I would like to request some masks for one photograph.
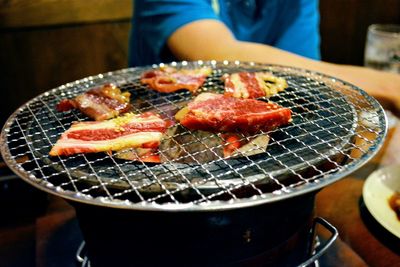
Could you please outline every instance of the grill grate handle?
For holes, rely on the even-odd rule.
[[[334,226],[324,219],[320,217],[316,217],[313,222],[313,226],[311,232],[311,237],[313,241],[317,239],[315,239],[316,233],[316,228],[317,224],[321,225],[322,226],[331,233],[330,237],[320,249],[318,249],[319,245],[317,247],[318,250],[314,251],[313,246],[314,248],[314,242],[311,242],[310,251],[310,253],[311,257],[307,260],[299,265],[297,266],[300,267],[305,267],[309,266],[315,262],[322,256],[338,237],[338,231]]]

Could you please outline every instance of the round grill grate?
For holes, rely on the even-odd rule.
[[[175,112],[191,99],[192,95],[186,91],[168,94],[158,93],[140,84],[140,75],[146,70],[160,66],[125,69],[90,77],[60,86],[33,99],[18,109],[7,121],[1,135],[1,151],[4,159],[11,169],[25,180],[45,191],[70,199],[92,204],[132,209],[200,210],[225,209],[276,201],[318,189],[343,177],[358,168],[374,155],[382,144],[387,131],[385,114],[379,103],[360,89],[340,80],[314,72],[281,66],[239,62],[174,62],[169,65],[179,68],[195,68],[209,65],[213,70],[201,90],[211,92],[223,92],[222,74],[242,71],[268,71],[287,80],[289,88],[269,100],[291,109],[293,122],[268,133],[270,140],[266,152],[254,155],[227,159],[214,152],[222,145],[213,145],[210,139],[214,135],[198,136],[190,143],[175,144],[185,151],[193,142],[203,147],[197,154],[212,153],[215,159],[207,162],[200,162],[197,156],[189,153],[184,156],[190,160],[179,159],[160,164],[122,160],[106,153],[80,154],[68,157],[50,157],[48,153],[61,134],[75,121],[89,120],[78,111],[58,112],[54,108],[61,99],[71,98],[90,89],[112,82],[125,91],[130,91],[135,113],[152,111],[172,119]],[[159,150],[161,155],[169,151]],[[188,131],[178,134],[192,134]]]

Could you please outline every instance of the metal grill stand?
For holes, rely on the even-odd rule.
[[[121,266],[161,266],[166,263],[170,266],[248,266],[252,263],[274,266],[291,266],[293,262],[300,263],[306,260],[309,253],[309,239],[313,218],[314,195],[310,194],[305,197],[277,202],[272,205],[261,205],[253,207],[223,211],[184,213],[140,211],[125,211],[82,204],[75,205],[79,222],[87,247],[89,257],[93,267],[110,266],[114,264]]]

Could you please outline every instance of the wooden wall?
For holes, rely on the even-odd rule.
[[[3,98],[0,115],[0,127],[16,108],[40,93],[65,83],[79,79],[87,76],[127,67],[128,47],[128,42],[132,4],[131,0],[21,0],[0,0],[0,82]]]
[[[0,106],[0,127],[6,119],[17,107],[40,93],[65,83],[91,75],[127,67],[128,42],[132,4],[131,0],[0,0],[0,83],[3,96]],[[400,0],[320,0],[321,20],[322,54],[324,60],[341,63],[362,65],[365,37],[367,26],[373,23],[400,23]]]
[[[321,23],[320,27],[321,35],[321,51],[323,60],[338,63],[358,65],[363,65],[363,58],[367,29],[369,25],[377,23],[385,23],[400,24],[400,0],[320,0],[320,5]]]

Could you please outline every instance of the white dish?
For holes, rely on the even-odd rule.
[[[365,205],[374,218],[391,233],[400,238],[400,221],[397,217],[395,212],[390,208],[388,200],[396,191],[400,193],[400,165],[394,165],[396,166],[391,166],[380,169],[372,173],[367,179],[363,187],[363,197]]]

